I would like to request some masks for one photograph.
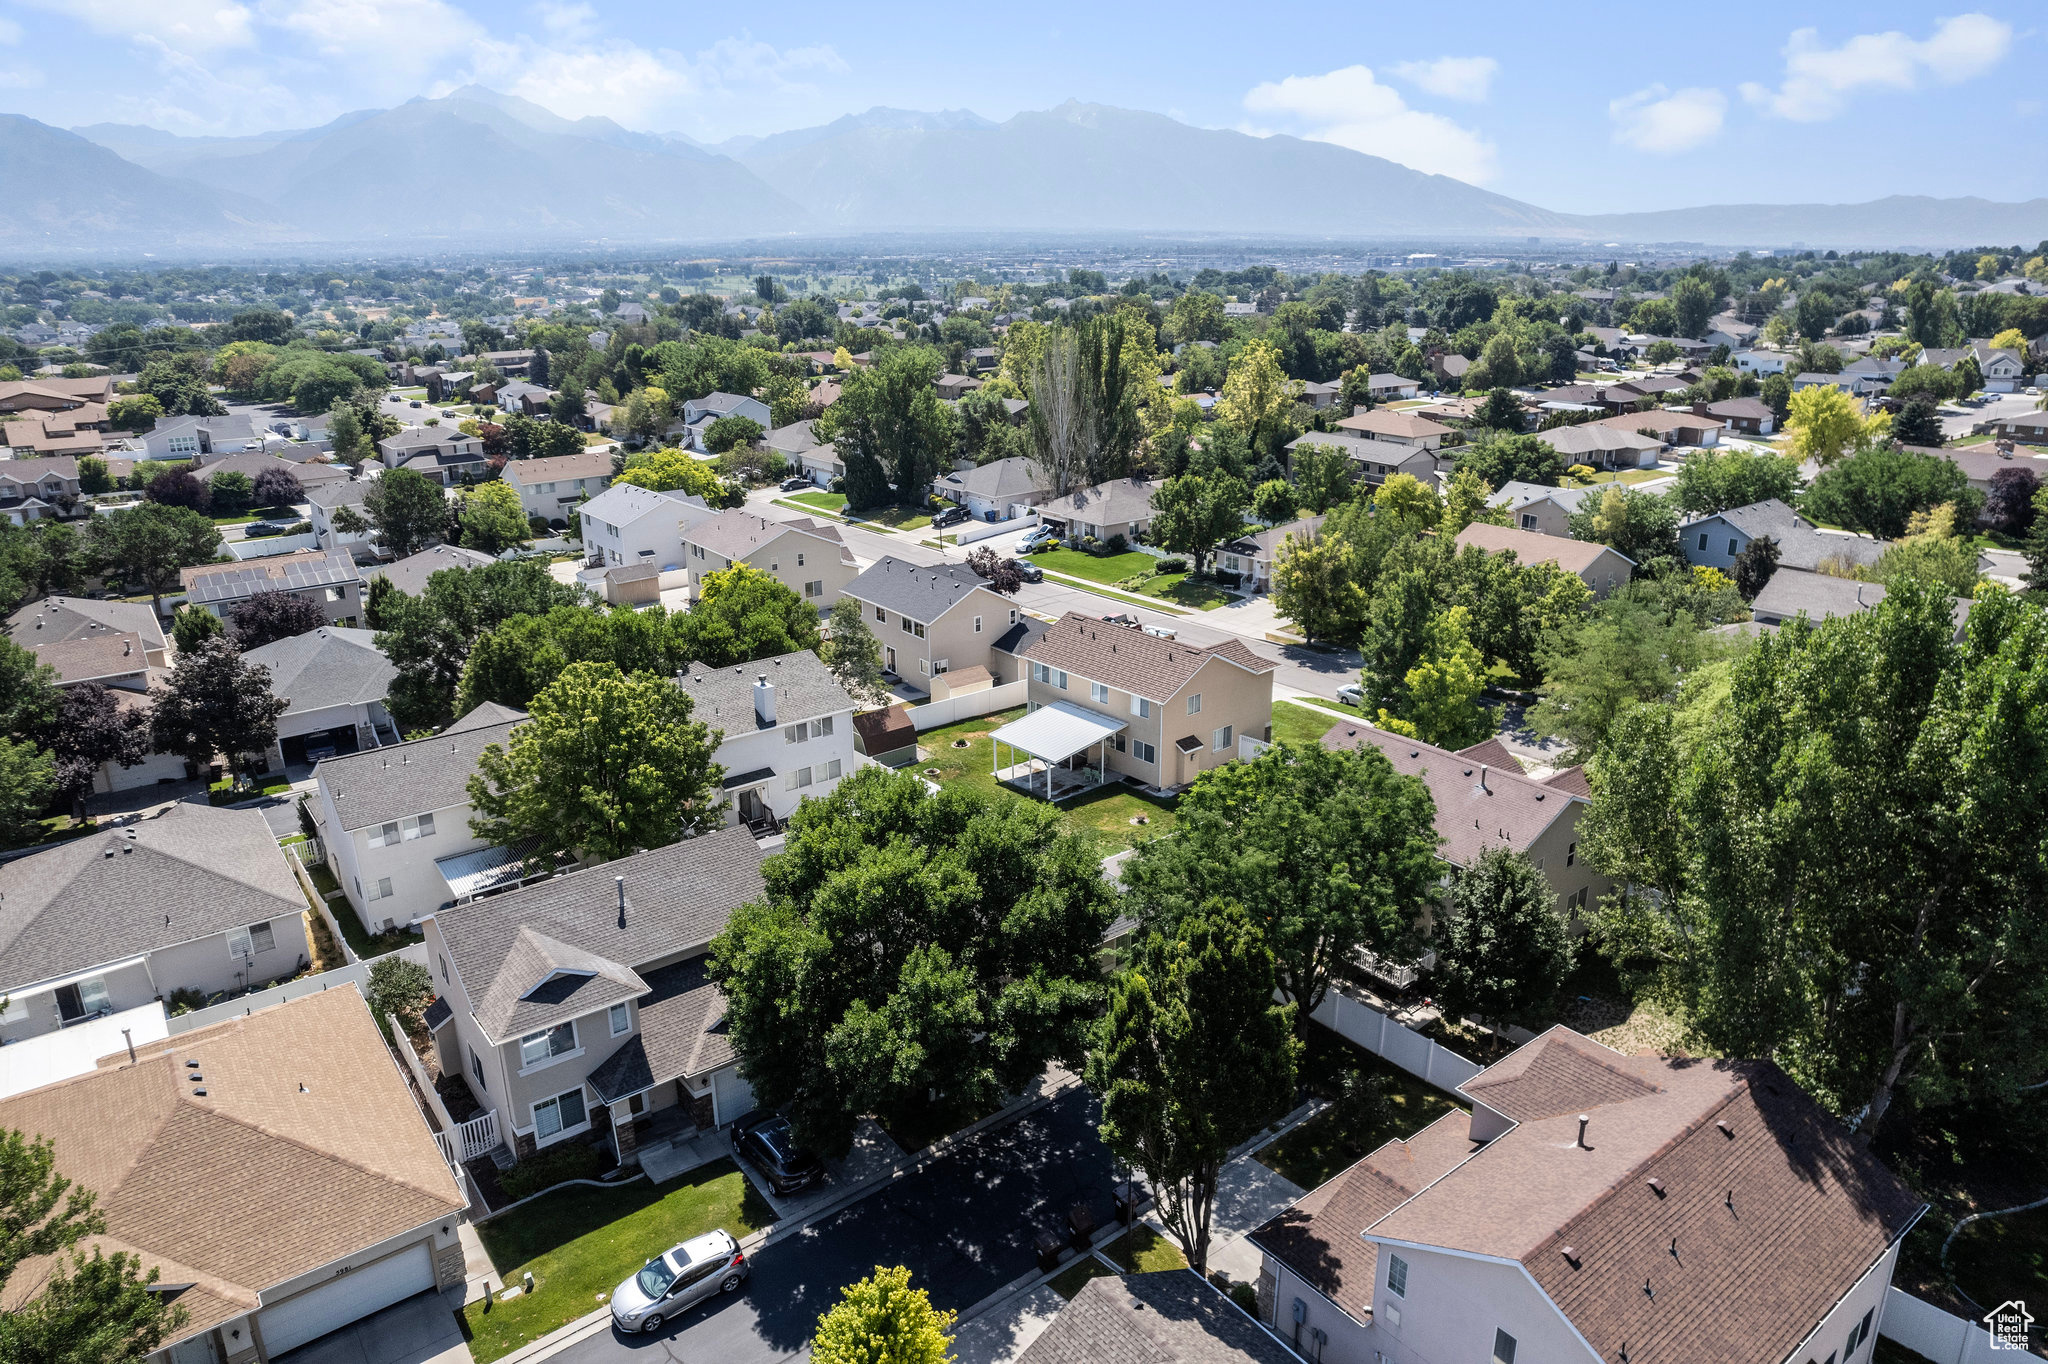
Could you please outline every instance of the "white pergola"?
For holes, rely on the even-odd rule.
[[[1128,727],[1124,722],[1060,700],[1044,705],[992,733],[992,774],[1000,777],[1003,767],[996,752],[1006,744],[1016,753],[1020,752],[1046,764],[1046,799],[1054,798],[1052,769],[1093,745],[1104,744]],[[1098,783],[1106,774],[1106,748],[1098,754]]]

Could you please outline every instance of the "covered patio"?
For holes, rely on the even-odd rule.
[[[1127,728],[1125,722],[1061,701],[1054,701],[996,730],[992,735],[992,775],[1005,784],[1053,801],[1106,783],[1106,753],[1115,736]],[[1001,762],[1003,747],[1010,747],[1012,762],[1007,766]],[[1087,766],[1088,750],[1094,749],[1094,767]]]

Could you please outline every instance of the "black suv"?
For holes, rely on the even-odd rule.
[[[733,1125],[731,1138],[735,1155],[751,1164],[770,1184],[776,1194],[786,1196],[816,1183],[823,1177],[824,1167],[817,1157],[795,1145],[788,1118],[770,1111],[758,1110],[743,1117]]]
[[[970,514],[966,508],[955,505],[939,512],[931,518],[933,527],[942,529],[965,521],[970,518]]]

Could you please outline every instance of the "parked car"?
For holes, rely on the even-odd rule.
[[[1363,708],[1364,704],[1364,694],[1360,685],[1352,684],[1340,688],[1336,696],[1337,700],[1342,703]]]
[[[811,486],[811,481],[805,477],[795,476],[784,480],[779,487],[781,491],[788,492],[803,489]]]
[[[420,408],[424,405],[422,401],[418,400],[412,400],[409,405],[413,408]]]
[[[256,521],[248,524],[244,529],[244,538],[258,538],[283,534],[288,527],[283,524],[265,521]]]
[[[305,751],[305,758],[308,763],[314,763],[337,756],[337,749],[332,743],[318,746],[308,747]]]
[[[956,505],[947,508],[935,514],[932,519],[932,527],[941,529],[955,525],[970,519],[970,513],[963,507]]]
[[[822,1178],[825,1169],[817,1157],[796,1145],[788,1118],[771,1111],[761,1110],[749,1114],[737,1121],[732,1130],[732,1145],[736,1156],[754,1167],[766,1179],[777,1194],[786,1195],[807,1187]]]
[[[1015,561],[1020,578],[1025,582],[1034,583],[1041,583],[1044,579],[1044,570],[1037,565],[1027,560]]]
[[[731,1233],[721,1229],[691,1239],[654,1258],[615,1289],[610,1300],[614,1323],[625,1332],[652,1332],[689,1307],[717,1293],[735,1292],[751,1270]]]
[[[1027,553],[1035,552],[1040,549],[1050,547],[1058,543],[1057,538],[1049,529],[1041,527],[1026,535],[1020,546],[1020,552]]]

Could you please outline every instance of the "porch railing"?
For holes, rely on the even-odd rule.
[[[484,1155],[502,1143],[497,1111],[493,1109],[450,1130],[436,1131],[434,1137],[444,1157],[454,1167]]]

